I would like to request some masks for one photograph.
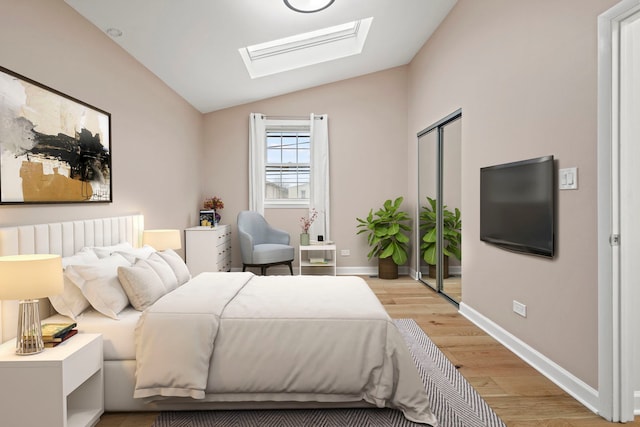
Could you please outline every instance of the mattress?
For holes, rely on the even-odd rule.
[[[119,320],[112,319],[105,316],[91,308],[87,309],[77,317],[76,321],[78,325],[78,329],[80,333],[99,333],[103,335],[104,357],[104,361],[129,360],[135,360],[135,328],[141,313],[129,306],[118,314]],[[42,322],[70,322],[69,318],[56,313]]]

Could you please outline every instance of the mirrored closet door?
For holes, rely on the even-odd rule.
[[[416,227],[418,279],[435,290],[442,293],[454,302],[459,303],[462,299],[462,278],[461,249],[462,233],[461,194],[461,111],[459,110],[422,131],[418,135],[418,211]]]

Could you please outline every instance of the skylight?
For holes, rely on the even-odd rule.
[[[361,53],[373,18],[368,18],[293,36],[238,49],[251,78],[257,78],[345,57]]]

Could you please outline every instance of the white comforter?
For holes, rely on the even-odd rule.
[[[202,273],[181,287],[163,297],[143,313],[136,329],[137,363],[135,397],[151,400],[178,397],[216,401],[289,401],[354,402],[363,400],[379,407],[392,407],[402,410],[407,419],[433,425],[437,423],[430,410],[425,390],[404,342],[392,321],[364,280],[356,277],[298,276],[255,276],[251,273]]]

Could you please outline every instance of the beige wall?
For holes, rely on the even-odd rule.
[[[597,388],[597,330],[596,159],[597,16],[617,2],[610,0],[515,1],[510,0],[461,0],[409,66],[409,156],[415,151],[415,133],[457,109],[462,107],[462,185],[464,302],[592,386]],[[579,167],[579,191],[558,191],[557,254],[553,260],[511,253],[483,243],[479,239],[479,169],[483,166],[553,154],[559,167]],[[527,318],[518,317],[511,309],[514,299],[527,305]],[[415,169],[409,172],[409,185],[415,182]]]
[[[356,236],[356,217],[366,216],[371,208],[379,209],[385,199],[406,196],[407,182],[406,164],[407,156],[406,133],[407,121],[406,67],[400,67],[357,78],[347,80],[211,113],[205,116],[205,158],[204,194],[221,196],[225,202],[222,222],[234,224],[238,211],[248,208],[248,120],[250,112],[259,112],[271,116],[307,116],[311,113],[329,114],[331,202],[331,239],[337,242],[338,249],[351,249],[350,257],[339,257],[339,267],[378,265],[373,261],[367,262],[368,247],[364,236]],[[264,213],[270,223],[289,232],[293,243],[298,245],[299,219],[306,212],[294,209],[269,209]],[[237,241],[234,237],[233,266],[242,266]],[[211,177],[207,177],[207,171],[211,171]]]
[[[113,189],[113,204],[82,204],[60,205],[0,206],[0,225],[61,221],[79,218],[111,216],[133,213],[144,213],[147,228],[183,228],[196,223],[196,212],[199,205],[199,173],[203,124],[202,115],[188,104],[99,30],[79,15],[61,0],[0,0],[0,65],[71,96],[111,113]]]

